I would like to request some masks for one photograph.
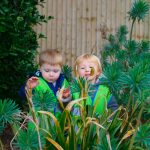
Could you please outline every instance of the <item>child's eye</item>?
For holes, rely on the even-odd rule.
[[[61,71],[59,70],[54,70],[53,69],[54,73],[57,73]]]
[[[47,69],[44,69],[45,72],[49,72],[51,70]]]
[[[88,67],[92,69],[93,67],[92,66]]]

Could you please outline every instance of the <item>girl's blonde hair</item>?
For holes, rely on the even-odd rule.
[[[84,55],[80,55],[79,58],[78,56],[75,62],[75,66],[74,71],[75,69],[75,75],[77,75],[77,70],[80,63],[84,60],[85,60],[95,63],[97,66],[98,71],[101,73],[102,71],[102,69],[100,61],[98,57],[92,54],[82,54]]]
[[[39,64],[40,66],[45,63],[47,63],[51,65],[60,65],[62,68],[63,62],[62,54],[60,53],[61,52],[55,49],[53,50],[48,49],[44,51],[42,51],[39,55]]]

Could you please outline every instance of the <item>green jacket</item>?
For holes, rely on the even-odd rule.
[[[61,111],[58,100],[57,99],[56,95],[53,90],[52,90],[48,84],[42,77],[38,77],[39,79],[39,84],[34,88],[33,93],[33,99],[32,97],[33,101],[36,115],[38,118],[38,113],[36,112],[42,109],[40,105],[41,104],[37,105],[37,101],[36,94],[37,94],[39,98],[39,95],[41,99],[39,100],[42,100],[42,97],[45,101],[44,97],[45,98],[44,96],[47,92],[49,97],[49,93],[51,99],[48,98],[48,100],[49,106],[43,106],[47,109],[48,107],[48,111],[54,114],[57,119],[61,118],[60,117]],[[60,80],[56,82],[59,82],[60,81],[59,88],[63,88],[61,87],[67,88],[69,85],[67,81],[64,77],[63,75],[60,77],[59,78]],[[31,129],[36,127],[35,126],[32,122],[29,122],[28,127],[29,128]],[[41,124],[43,123],[41,122],[40,122]],[[35,95],[35,99],[34,97]]]
[[[48,84],[43,78],[39,77],[39,83],[34,89],[34,93],[38,93],[43,94],[47,92],[52,96],[50,97],[54,97],[48,101],[51,103],[52,109],[49,111],[55,114],[53,115],[58,115],[56,114],[61,113],[61,109],[60,108],[59,103],[56,96],[53,91],[49,86]],[[67,88],[69,85],[69,84],[65,78],[64,79],[60,88],[65,87],[63,88]]]
[[[95,107],[96,111],[98,114],[102,114],[106,105],[107,108],[107,105],[110,99],[111,95],[109,89],[108,87],[107,89],[107,87],[103,85],[99,85],[97,91],[95,91],[95,94],[93,99],[92,100],[91,96],[88,95],[88,98],[86,100],[86,105],[91,105],[96,107],[96,109]],[[72,96],[73,94],[73,99],[75,100],[80,98],[80,93],[73,93]]]

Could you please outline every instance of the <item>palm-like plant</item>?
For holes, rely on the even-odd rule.
[[[18,106],[13,100],[9,99],[3,99],[5,100],[0,99],[0,135],[2,134],[5,128],[8,124],[10,125],[15,135],[16,129],[16,124],[17,126],[20,122],[20,118],[21,120],[20,115],[21,111]],[[0,146],[3,147],[2,141],[0,139]]]
[[[40,149],[38,141],[38,135],[36,130],[34,129],[36,128],[28,128],[28,130],[23,129],[19,130],[19,134],[18,135],[15,139],[12,144],[13,144],[13,147],[18,148],[21,150],[25,150],[25,149],[27,150]],[[42,135],[41,133],[41,145],[44,147],[43,145],[45,145],[45,141],[43,136]]]
[[[72,72],[72,68],[67,65],[64,65],[62,69],[63,74],[64,72],[65,78],[66,78],[68,82],[72,82],[73,78]]]
[[[147,1],[141,0],[135,0],[135,2],[133,3],[131,8],[129,12],[128,11],[129,15],[129,19],[132,19],[132,23],[130,35],[130,41],[132,38],[132,33],[134,24],[137,19],[138,21],[138,22],[142,20],[143,21],[145,17],[148,13],[149,9],[149,3]]]
[[[124,96],[127,95],[133,95],[136,99],[141,97],[145,95],[142,93],[148,93],[145,91],[149,91],[149,81],[150,77],[149,75],[150,71],[150,67],[149,62],[150,56],[149,52],[150,48],[150,42],[142,40],[141,42],[137,42],[133,40],[127,40],[127,30],[125,26],[121,26],[118,31],[116,35],[110,35],[108,38],[109,43],[104,47],[104,51],[102,52],[104,69],[104,73],[106,77],[104,81],[104,83],[108,85],[111,89],[114,94],[115,96],[116,94],[117,99],[123,99],[127,102],[127,97]],[[139,3],[145,6],[147,11],[147,3],[140,0],[133,3],[133,7],[130,11],[131,13],[133,8],[139,7]],[[138,15],[134,17],[130,19],[134,19],[138,16],[139,16],[140,19],[140,11],[138,11]],[[144,19],[143,11],[141,11],[143,18]],[[146,100],[146,96],[142,98]],[[137,11],[132,11],[135,12]]]
[[[147,124],[144,124],[140,126],[136,135],[134,143],[135,147],[135,149],[138,149],[139,145],[145,149],[149,150],[150,148],[150,124],[149,123],[145,123]]]
[[[130,19],[132,19],[132,25],[130,33],[130,40],[127,39],[128,30],[126,26],[121,26],[115,35],[110,35],[108,38],[109,43],[106,45],[102,54],[103,58],[104,73],[105,77],[101,79],[101,83],[108,85],[116,99],[124,106],[120,106],[114,113],[106,108],[102,115],[95,113],[96,106],[86,106],[86,98],[91,89],[90,84],[83,78],[72,79],[71,69],[67,66],[64,67],[63,71],[71,84],[71,89],[72,93],[79,93],[79,99],[71,102],[64,109],[64,107],[59,119],[55,117],[51,109],[54,105],[55,101],[54,97],[47,93],[44,96],[39,93],[32,96],[32,91],[27,91],[27,95],[30,111],[29,115],[32,115],[33,119],[29,123],[34,124],[33,128],[28,128],[22,129],[23,123],[18,132],[13,143],[15,147],[22,149],[63,149],[67,150],[72,149],[76,150],[77,148],[84,149],[110,149],[114,150],[133,149],[148,149],[150,145],[150,140],[149,135],[150,130],[149,121],[144,118],[145,116],[150,116],[149,106],[150,106],[149,100],[150,86],[150,66],[149,62],[150,56],[149,52],[150,48],[150,41],[143,41],[137,42],[131,39],[132,35],[133,26],[136,20],[143,20],[149,9],[148,7],[148,3],[142,0],[138,0],[133,3],[131,10],[129,11]],[[13,103],[8,104],[9,107],[4,108],[5,104],[0,101],[0,107],[4,111],[0,111],[1,112],[13,110],[14,114],[19,111],[14,109],[15,107]],[[0,131],[5,123],[10,123],[14,122],[14,119],[9,117],[9,115],[0,118],[0,123],[4,121],[4,124],[0,124]],[[76,115],[71,115],[76,105],[80,112]],[[15,120],[19,121],[16,117]]]
[[[38,92],[34,93],[32,97],[33,104],[36,110],[36,111],[41,110],[48,111],[52,112],[54,107],[55,107],[56,103],[56,99],[55,96],[50,93],[49,92],[49,91],[44,92],[46,93]]]
[[[139,42],[132,40],[132,33],[134,24],[136,20],[140,21],[144,19],[149,10],[149,3],[143,0],[135,0],[129,12],[129,19],[132,19],[132,24],[130,34],[130,40],[127,39],[127,32],[120,32],[123,31],[127,31],[126,26],[121,26],[118,31],[116,35],[110,35],[108,38],[109,43],[104,47],[104,51],[102,53],[103,57],[104,73],[106,77],[103,82],[109,86],[119,103],[123,103],[126,108],[128,119],[125,119],[124,126],[121,130],[124,132],[129,130],[129,126],[132,125],[134,132],[132,132],[132,137],[130,142],[129,140],[127,145],[128,149],[132,149],[135,143],[134,141],[137,135],[138,129],[142,124],[143,122],[148,121],[144,118],[144,114],[150,116],[149,110],[144,107],[150,103],[148,103],[150,95],[149,93],[150,91],[150,66],[149,62],[150,56],[149,49],[150,51],[150,42],[148,41],[142,40]],[[119,137],[119,138],[123,137],[123,134]],[[118,148],[120,147],[122,148],[121,144]],[[146,141],[148,140],[144,139],[146,143]],[[122,145],[125,145],[122,143],[121,141]],[[139,147],[143,145],[141,144]]]
[[[13,100],[9,99],[3,99],[5,100],[0,100],[0,122],[2,127],[4,127],[7,125],[5,124],[10,124],[19,123],[20,119],[20,113],[21,111],[18,106]]]

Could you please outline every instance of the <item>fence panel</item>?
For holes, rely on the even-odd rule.
[[[130,9],[132,0],[46,0],[43,8],[39,6],[40,11],[44,16],[49,16],[49,15],[54,17],[54,19],[49,21],[47,24],[38,25],[35,29],[37,33],[42,33],[47,37],[39,40],[40,48],[37,50],[41,51],[47,49],[53,49],[57,48],[57,49],[61,50],[64,57],[65,63],[66,63],[72,66],[77,56],[83,53],[92,52],[99,55],[101,50],[103,50],[103,46],[106,42],[105,37],[110,33],[114,34],[120,25],[126,24],[130,31],[131,23],[128,19],[127,13]],[[133,31],[133,38],[138,40],[143,39],[150,39],[150,12],[144,21],[145,22],[136,23],[135,27]]]

